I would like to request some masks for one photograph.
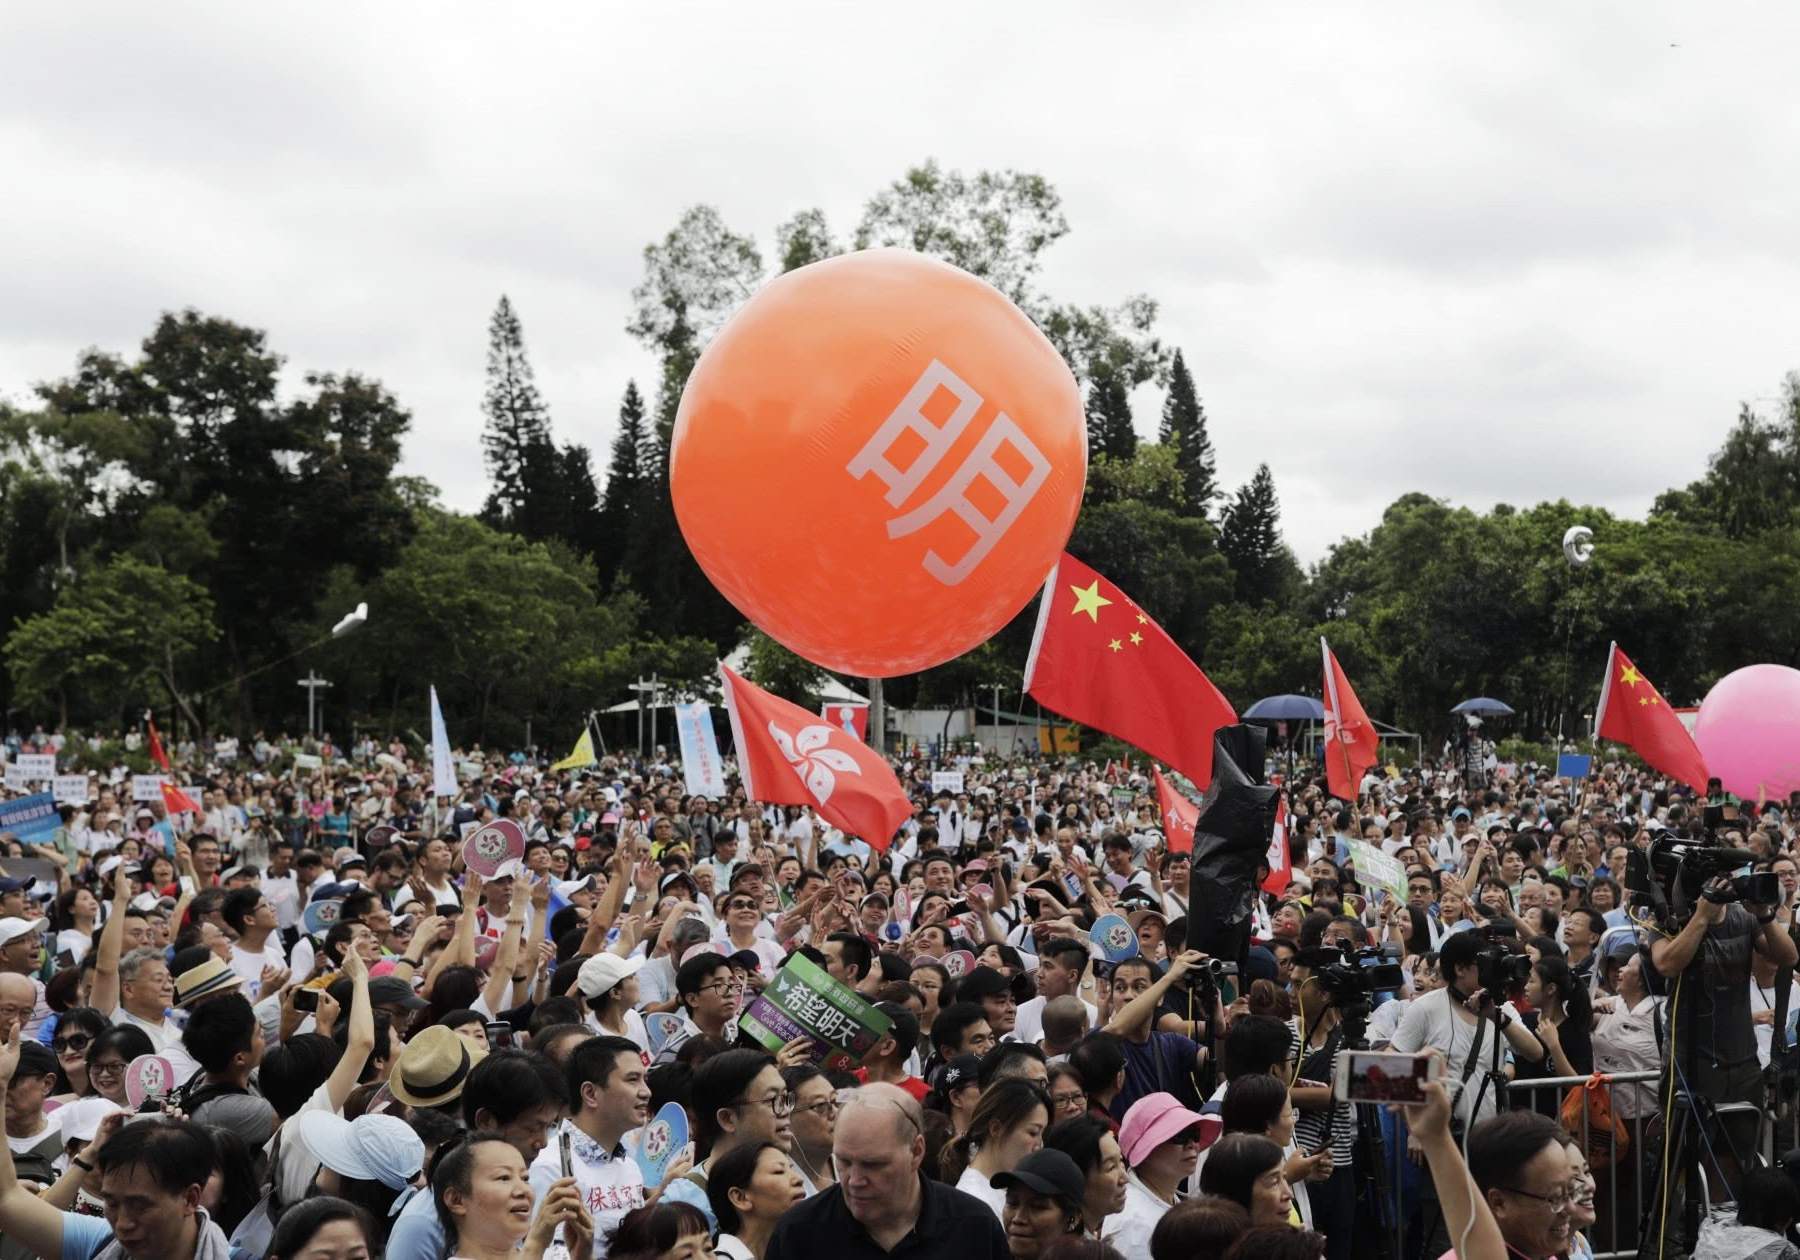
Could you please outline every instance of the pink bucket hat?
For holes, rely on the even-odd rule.
[[[1135,1168],[1159,1146],[1187,1130],[1202,1125],[1203,1116],[1181,1105],[1177,1099],[1164,1091],[1143,1096],[1129,1108],[1123,1118],[1118,1136],[1119,1144],[1128,1166]]]

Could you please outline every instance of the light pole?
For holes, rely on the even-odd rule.
[[[308,717],[308,736],[316,736],[318,732],[316,720],[316,694],[319,689],[332,687],[332,683],[316,676],[316,671],[310,669],[307,677],[297,681],[297,685],[307,689]]]

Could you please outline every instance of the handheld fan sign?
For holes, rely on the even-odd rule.
[[[138,1056],[128,1064],[125,1074],[125,1089],[129,1105],[134,1112],[147,1100],[159,1101],[172,1092],[176,1084],[174,1067],[167,1057],[152,1054]]]
[[[1138,955],[1139,947],[1137,936],[1127,921],[1121,916],[1110,914],[1096,920],[1090,932],[1090,940],[1099,948],[1102,957],[1106,962],[1115,964]]]
[[[960,979],[974,969],[976,962],[974,954],[966,950],[952,950],[942,958],[941,963],[953,979]]]
[[[678,1102],[669,1102],[664,1105],[641,1131],[634,1157],[642,1172],[645,1185],[649,1187],[660,1186],[667,1169],[688,1143],[689,1125],[685,1111]]]
[[[503,863],[524,857],[526,840],[523,829],[512,819],[498,819],[471,832],[463,841],[463,855],[466,866],[485,879],[492,878]]]
[[[679,1032],[682,1026],[682,1016],[672,1012],[655,1012],[644,1017],[644,1023],[650,1051],[653,1057],[660,1053],[669,1040]]]
[[[309,903],[302,914],[302,924],[309,935],[320,937],[325,936],[339,920],[341,913],[343,898],[328,898]]]

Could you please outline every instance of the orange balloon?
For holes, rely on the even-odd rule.
[[[745,616],[786,647],[829,669],[867,678],[910,673],[950,660],[992,636],[1038,592],[1073,528],[1086,480],[1086,430],[1079,389],[1064,361],[1032,322],[994,287],[948,264],[898,249],[849,254],[797,269],[769,283],[730,319],[702,355],[685,388],[674,428],[670,472],[673,503],[686,541],[708,577]]]

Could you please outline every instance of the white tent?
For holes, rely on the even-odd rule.
[[[853,690],[831,675],[824,674],[822,683],[814,690],[823,703],[865,705],[869,703],[868,697]],[[749,656],[748,645],[739,645],[727,656],[724,663],[740,674],[747,668]],[[609,714],[636,713],[643,707],[638,699],[633,699],[609,707],[602,711]],[[682,698],[665,692],[660,699],[647,707],[656,709],[669,709]]]

